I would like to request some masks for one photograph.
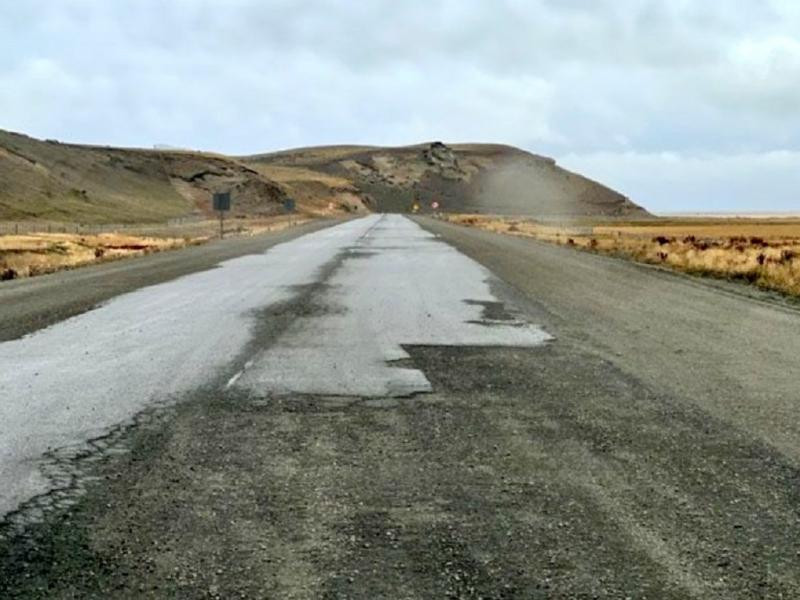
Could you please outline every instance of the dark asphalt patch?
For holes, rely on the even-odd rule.
[[[0,596],[53,598],[118,596],[319,597],[429,597],[498,598],[653,597],[792,597],[798,588],[798,473],[779,456],[699,411],[689,411],[592,355],[558,342],[545,349],[410,347],[411,361],[433,381],[436,394],[380,406],[341,397],[285,397],[255,404],[246,394],[207,390],[177,406],[168,421],[129,432],[129,453],[97,463],[88,494],[76,506],[49,517],[26,546],[6,544],[0,554]]]
[[[88,492],[76,506],[48,514],[45,522],[27,527],[26,536],[0,543],[0,597],[40,598],[109,597],[302,597],[627,598],[792,598],[800,596],[800,472],[788,458],[750,432],[717,418],[663,386],[648,384],[605,357],[601,344],[585,342],[594,334],[566,302],[588,297],[587,288],[567,282],[567,292],[550,304],[558,319],[531,301],[524,315],[545,315],[560,340],[538,349],[409,347],[409,365],[424,371],[436,393],[377,405],[342,397],[286,397],[255,400],[242,392],[201,390],[176,407],[172,416],[155,427],[130,430],[125,440],[131,451],[94,464]],[[327,310],[301,303],[276,320],[292,321],[292,310]],[[622,329],[628,343],[649,339]],[[281,326],[262,331],[265,343]],[[658,349],[670,339],[657,335]]]
[[[472,306],[480,306],[482,309],[481,321],[474,321],[478,323],[485,321],[513,321],[518,320],[516,316],[508,311],[505,304],[501,302],[483,301],[473,300],[464,300],[465,303]]]

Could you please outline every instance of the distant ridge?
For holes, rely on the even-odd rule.
[[[281,213],[288,198],[294,199],[299,211],[318,215],[377,211],[407,212],[417,203],[420,211],[431,211],[435,201],[443,211],[476,212],[544,218],[640,218],[649,214],[616,191],[559,167],[553,159],[499,144],[447,144],[436,142],[393,148],[357,145],[341,145],[292,149],[244,157],[234,157],[158,145],[152,149],[131,149],[61,143],[0,130],[0,219],[64,221],[91,223],[133,223],[160,222],[177,217],[210,215],[210,197],[214,191],[230,190],[235,198],[233,216],[254,216]]]
[[[241,158],[249,164],[275,168],[304,168],[345,180],[369,195],[369,204],[376,210],[388,212],[407,212],[418,198],[421,211],[431,211],[434,201],[442,211],[528,216],[545,219],[571,219],[583,217],[618,219],[633,219],[651,217],[648,212],[621,194],[599,183],[561,168],[554,159],[530,153],[511,146],[496,144],[445,144],[440,141],[416,145],[390,148],[384,147],[345,145],[290,150]]]

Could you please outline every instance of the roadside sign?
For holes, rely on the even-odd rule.
[[[438,209],[440,205],[439,205],[438,201],[433,201],[431,205],[431,207],[433,210],[437,210]]]
[[[220,225],[220,239],[224,238],[224,214],[226,211],[230,211],[231,205],[231,197],[230,192],[215,192],[212,197],[213,209],[219,213]]]
[[[287,198],[284,202],[284,209],[288,212],[294,212],[296,208],[296,204],[294,199],[290,198]]]
[[[229,192],[218,192],[213,194],[213,209],[217,211],[229,211],[231,206],[231,197]]]

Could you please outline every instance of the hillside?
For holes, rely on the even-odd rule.
[[[407,212],[417,197],[422,211],[429,211],[436,200],[446,212],[476,212],[558,219],[579,217],[636,218],[648,213],[611,189],[560,168],[555,161],[507,146],[475,144],[447,146],[440,143],[394,148],[367,146],[335,146],[298,149],[246,157],[234,157],[190,151],[131,149],[79,145],[39,140],[20,134],[0,131],[0,220],[13,221],[45,220],[90,223],[135,223],[162,222],[176,217],[209,216],[211,192],[230,189],[234,198],[232,216],[249,217],[281,213],[288,198],[295,199],[298,211],[314,215],[365,211]]]
[[[245,162],[263,169],[298,168],[347,182],[369,195],[373,209],[384,212],[407,212],[418,198],[422,212],[431,211],[431,204],[436,200],[442,211],[531,216],[544,219],[571,219],[583,217],[636,219],[651,215],[622,195],[601,184],[559,167],[553,159],[529,153],[509,146],[486,144],[458,144],[449,146],[439,142],[429,144],[392,148],[361,146],[334,146],[294,150],[243,158]]]
[[[192,152],[123,149],[65,144],[49,141],[41,141],[22,135],[0,131],[0,218],[6,220],[38,220],[129,223],[134,222],[160,222],[171,218],[207,214],[210,195],[213,191],[232,188],[237,198],[236,211],[245,214],[269,214],[280,210],[286,194],[279,185],[246,166],[226,157]]]

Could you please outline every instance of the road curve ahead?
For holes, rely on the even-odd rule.
[[[0,508],[0,597],[135,597],[564,598],[587,597],[712,598],[797,597],[800,593],[800,427],[797,419],[800,316],[796,311],[719,287],[585,253],[399,215],[374,215],[296,237],[260,251],[110,298],[102,305],[0,345]],[[21,315],[25,308],[8,297],[0,311]]]

